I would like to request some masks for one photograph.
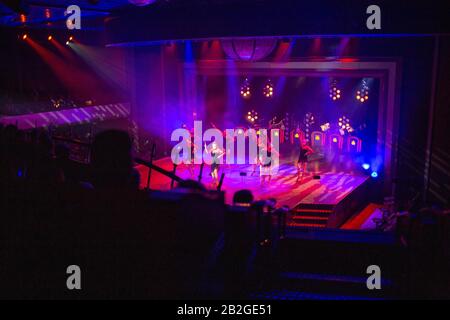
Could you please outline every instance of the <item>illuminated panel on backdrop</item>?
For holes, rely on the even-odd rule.
[[[330,148],[335,149],[333,148],[337,148],[340,150],[342,149],[343,143],[343,139],[341,135],[337,134],[332,134],[330,135],[329,136],[329,144]]]
[[[314,131],[313,133],[312,131],[311,137],[312,145],[315,146],[321,146],[325,145],[326,139],[326,137],[324,133],[319,131]]]
[[[347,151],[352,152],[361,152],[361,147],[362,143],[361,139],[358,138],[353,136],[349,136],[347,140]]]

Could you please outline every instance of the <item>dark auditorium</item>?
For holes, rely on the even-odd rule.
[[[7,0],[0,4],[0,300],[162,300],[179,301],[173,314],[202,318],[214,315],[273,315],[272,302],[308,300],[450,300],[450,13],[435,1],[397,0]],[[207,306],[209,301],[229,301],[222,311]]]

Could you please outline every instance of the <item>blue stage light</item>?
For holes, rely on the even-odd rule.
[[[372,179],[373,178],[377,178],[378,177],[378,173],[375,171],[374,170],[371,174]]]
[[[362,167],[364,170],[368,170],[370,168],[370,164],[364,163],[363,165],[362,163]]]

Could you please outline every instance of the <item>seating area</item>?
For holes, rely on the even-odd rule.
[[[29,102],[23,102],[3,101],[0,105],[0,114],[5,115],[21,115],[37,113],[45,112],[49,112],[68,109],[78,108],[84,104],[80,105],[70,99],[56,98],[52,98],[45,101]]]
[[[305,315],[304,303],[292,304],[292,310],[273,300],[349,300],[450,299],[450,143],[448,125],[450,118],[450,21],[447,10],[429,1],[380,1],[204,0],[0,0],[0,252],[0,300],[130,300],[172,300],[170,305],[156,301],[144,312],[169,318],[194,319],[244,315],[279,316],[282,309],[288,317]],[[343,304],[345,314],[363,315],[382,309],[370,306],[361,314]],[[329,308],[335,317],[339,309],[312,305],[316,315]]]
[[[424,290],[420,275],[414,274],[423,269],[445,278],[445,266],[432,266],[421,255],[441,260],[448,247],[448,215],[436,212],[410,219],[397,230],[407,243],[403,243],[391,234],[372,236],[362,232],[357,240],[354,231],[293,229],[286,227],[290,214],[287,207],[277,208],[275,200],[255,201],[250,191],[236,191],[232,205],[225,205],[223,192],[209,191],[197,181],[187,180],[178,182],[172,191],[138,190],[140,177],[133,168],[131,140],[124,131],[108,130],[97,134],[91,147],[91,163],[82,163],[68,159],[69,150],[48,136],[46,130],[23,132],[11,125],[1,129],[1,257],[2,263],[0,297],[25,299],[158,298],[239,298],[283,299],[297,291],[295,297],[327,299],[342,291],[329,283],[348,283],[346,293],[352,298],[364,291],[364,281],[356,285],[352,277],[364,277],[359,267],[368,263],[389,263],[389,290],[371,295],[366,292],[360,298],[390,298],[409,295],[405,288],[416,283]],[[83,290],[78,293],[65,290],[66,268],[74,263],[84,270]],[[447,229],[436,230],[432,221],[440,216]],[[403,269],[410,258],[417,262],[408,270]],[[442,291],[432,288],[436,298],[445,293],[445,286]],[[407,248],[420,245],[415,255]],[[331,269],[324,258],[334,262]]]
[[[238,260],[244,260],[241,243],[246,242],[248,247],[254,244],[256,233],[240,232],[249,227],[248,223],[234,221],[238,215],[247,221],[250,207],[240,206],[233,208],[225,206],[222,193],[206,191],[202,185],[195,182],[180,183],[171,193],[137,189],[139,178],[132,168],[130,139],[125,132],[111,130],[98,134],[92,144],[92,163],[84,164],[69,159],[67,148],[50,139],[46,131],[20,132],[13,125],[1,129],[1,216],[1,257],[2,263],[0,298],[135,298],[220,297],[224,295],[224,277],[241,272],[243,267],[237,267]],[[72,294],[65,289],[65,269],[74,262],[86,271],[82,295]],[[212,287],[208,277],[218,278],[218,288]],[[225,217],[237,210],[231,219]],[[240,237],[234,237],[237,227]],[[234,281],[226,281],[228,286]]]

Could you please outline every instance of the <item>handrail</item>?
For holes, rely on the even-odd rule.
[[[184,180],[173,173],[166,170],[150,162],[139,158],[135,158],[135,162],[138,164],[143,165],[164,175],[168,177],[177,182],[183,182]]]
[[[91,143],[82,141],[75,139],[63,137],[57,136],[52,136],[52,139],[55,140],[61,141],[65,142],[70,143],[81,145],[89,147],[91,146]]]

